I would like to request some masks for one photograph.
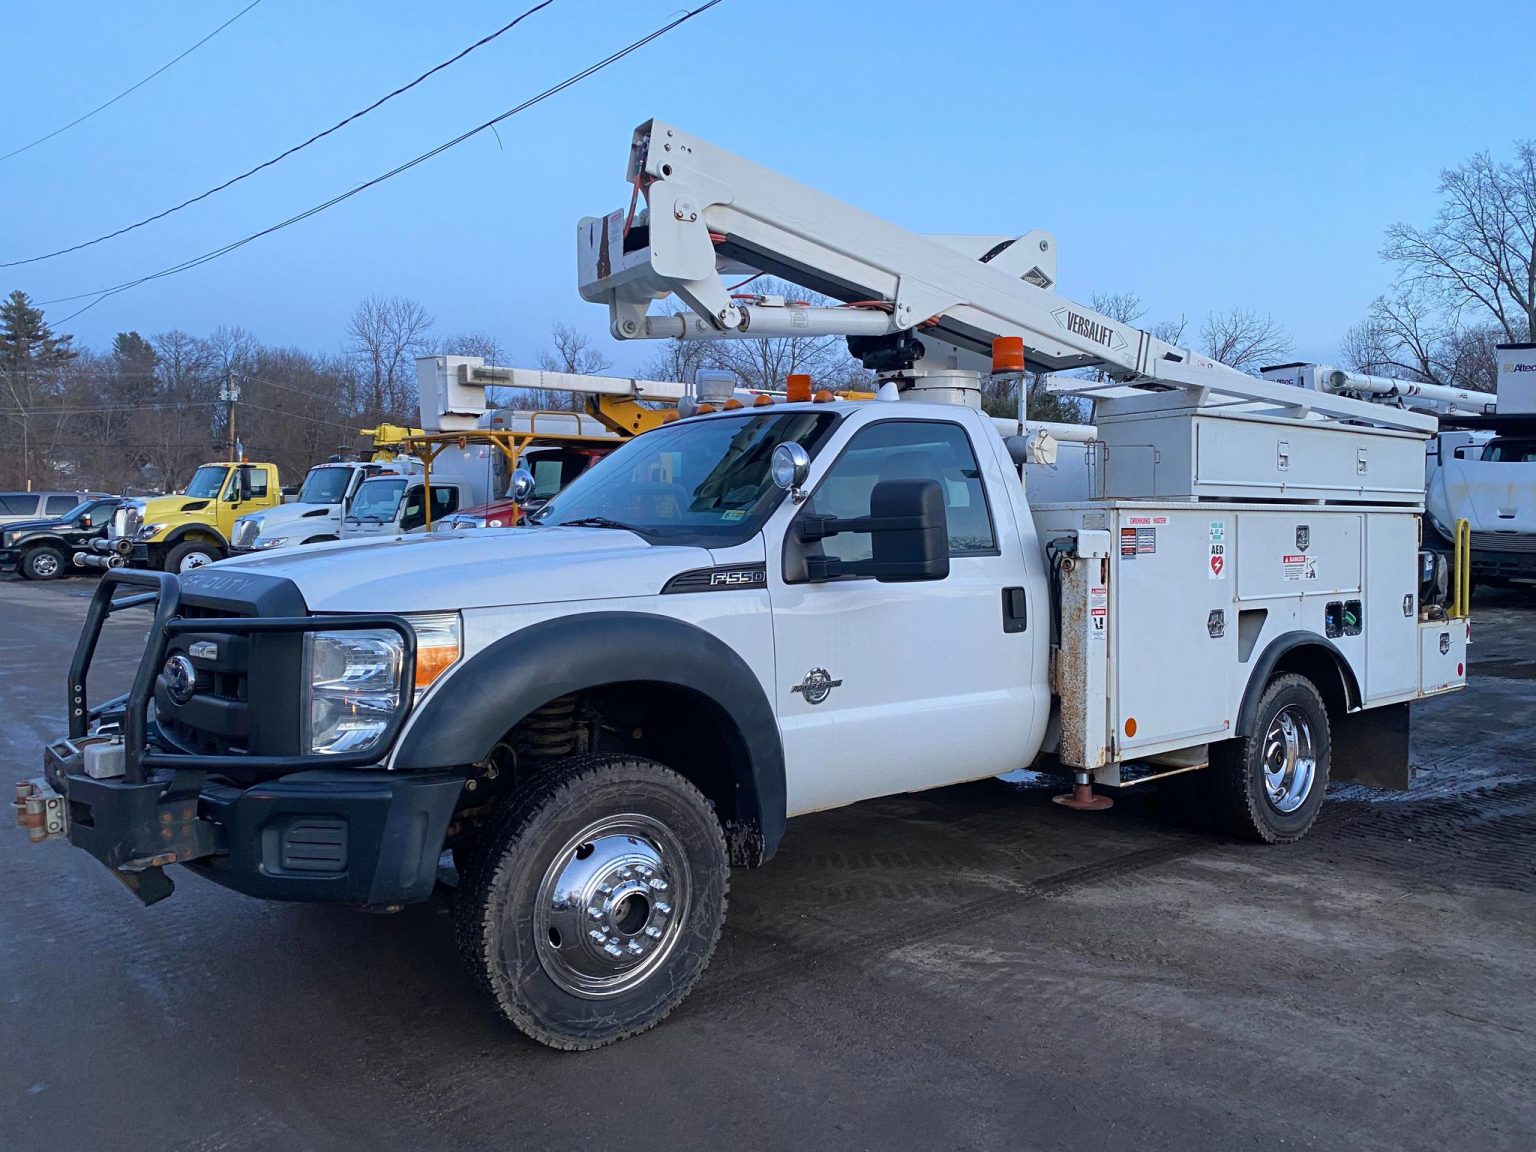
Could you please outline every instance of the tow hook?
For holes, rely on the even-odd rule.
[[[26,829],[30,843],[39,843],[52,839],[68,838],[69,831],[69,818],[66,798],[53,790],[44,777],[17,782],[13,805],[16,810],[17,826]]]

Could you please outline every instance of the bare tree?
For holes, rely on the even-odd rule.
[[[496,365],[504,359],[504,350],[496,337],[488,333],[477,331],[470,331],[449,336],[442,341],[438,349],[439,354],[448,355],[479,356],[489,365]]]
[[[1456,168],[1442,170],[1439,190],[1445,199],[1434,223],[1425,229],[1400,222],[1389,229],[1382,257],[1399,266],[1399,284],[1435,299],[1455,328],[1466,311],[1474,312],[1474,322],[1485,319],[1497,324],[1505,341],[1528,340],[1536,330],[1536,141],[1516,142],[1514,162],[1496,163],[1488,153],[1480,153]]]
[[[357,360],[362,378],[359,416],[368,421],[384,419],[406,424],[414,423],[416,406],[415,357],[430,350],[427,338],[434,321],[418,302],[401,297],[370,296],[361,302],[351,317],[348,327],[348,352]]]
[[[1164,320],[1154,323],[1148,331],[1155,338],[1176,346],[1183,346],[1184,335],[1187,324],[1187,318],[1181,315],[1177,321],[1169,320]]]
[[[550,331],[554,349],[541,351],[538,358],[540,367],[547,371],[586,375],[600,374],[611,366],[611,362],[595,346],[591,337],[569,325],[557,322]]]
[[[1290,351],[1291,340],[1274,318],[1246,309],[1234,307],[1222,312],[1208,314],[1200,329],[1201,349],[1205,355],[1233,368],[1255,374],[1260,367],[1283,357]]]
[[[1135,325],[1145,313],[1145,306],[1138,294],[1127,291],[1113,293],[1097,292],[1093,293],[1090,299],[1090,306],[1092,310],[1124,324]]]

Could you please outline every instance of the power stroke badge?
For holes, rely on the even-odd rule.
[[[832,689],[839,687],[844,683],[842,679],[833,679],[825,668],[816,667],[811,669],[800,683],[792,687],[792,693],[801,694],[808,704],[817,705],[823,702],[830,696]]]

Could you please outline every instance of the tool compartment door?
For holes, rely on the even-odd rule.
[[[1235,513],[1200,509],[1139,511],[1118,509],[1112,546],[1114,573],[1111,581],[1114,739],[1121,759],[1226,737],[1235,708],[1237,627],[1234,608],[1231,545],[1235,535]]]

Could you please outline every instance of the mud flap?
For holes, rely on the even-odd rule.
[[[1405,790],[1410,787],[1414,769],[1410,759],[1410,715],[1408,702],[1367,709],[1334,719],[1330,780],[1342,783],[1352,783],[1386,790]]]
[[[162,866],[146,867],[140,871],[125,871],[118,869],[109,869],[112,875],[122,883],[147,907],[170,896],[174,890],[174,882],[166,875]]]

